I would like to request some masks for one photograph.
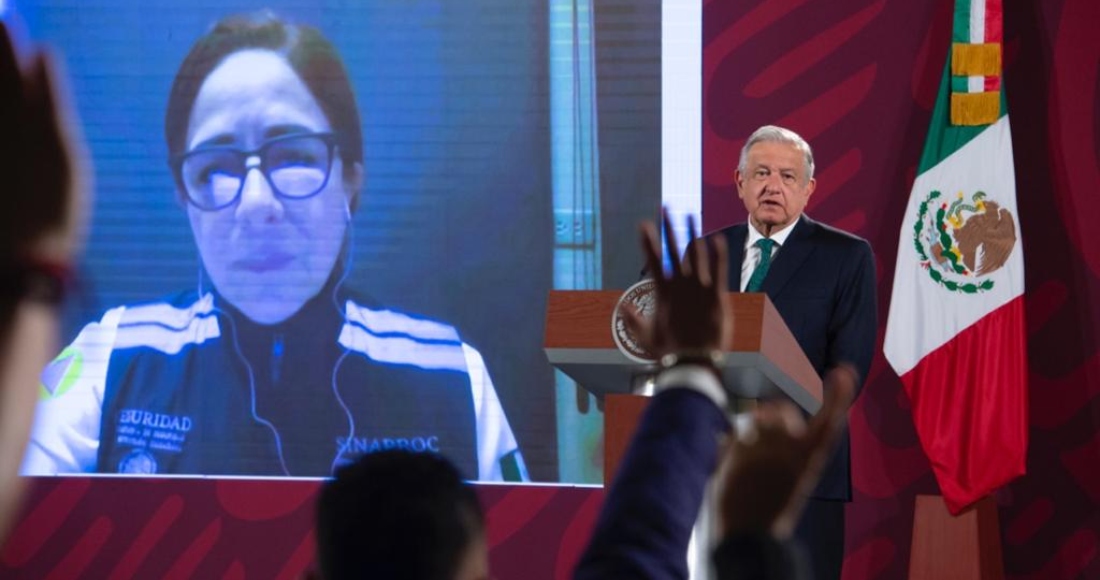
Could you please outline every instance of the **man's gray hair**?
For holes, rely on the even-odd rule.
[[[806,174],[805,178],[806,182],[813,178],[815,166],[811,147],[802,137],[793,131],[782,127],[771,125],[764,125],[752,133],[741,150],[738,169],[743,174],[747,172],[748,153],[753,145],[763,142],[773,142],[790,144],[800,151],[804,156]]]

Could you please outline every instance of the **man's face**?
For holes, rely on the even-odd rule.
[[[737,169],[736,176],[738,193],[748,212],[750,221],[764,236],[783,228],[797,219],[804,209],[815,188],[816,180],[806,178],[805,156],[794,145],[780,142],[759,142],[752,146],[748,152],[745,173]]]
[[[230,206],[208,212],[189,203],[188,212],[195,240],[206,269],[220,294],[247,316],[262,324],[275,324],[291,316],[318,293],[334,268],[348,225],[348,202],[352,184],[345,183],[339,154],[334,154],[327,182],[317,194],[298,200],[276,195],[263,171],[247,169],[239,199]],[[227,146],[250,152],[282,136],[331,132],[329,121],[299,76],[282,57],[270,51],[248,50],[229,55],[203,82],[193,107],[188,134],[188,151],[211,146]],[[302,162],[284,152],[273,164],[292,165]]]

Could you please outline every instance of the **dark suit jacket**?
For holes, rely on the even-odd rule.
[[[813,220],[803,214],[784,244],[776,254],[763,283],[762,291],[767,294],[819,375],[842,362],[854,364],[863,379],[867,376],[876,343],[877,321],[875,267],[871,248],[865,240]],[[849,438],[845,432],[813,495],[820,499],[851,500]],[[711,235],[725,235],[729,248],[729,287],[736,292],[740,289],[740,276],[748,230],[748,224],[738,224]]]
[[[649,404],[613,484],[607,495],[591,540],[574,573],[574,580],[688,579],[686,556],[692,530],[700,510],[707,481],[717,467],[719,438],[730,431],[730,425],[723,411],[704,395],[688,388],[672,388],[660,392]],[[765,533],[725,538],[713,554],[719,580],[796,580],[808,577],[800,550],[792,542],[779,542]]]
[[[637,579],[686,579],[688,575],[686,556],[692,529],[700,511],[706,482],[717,466],[719,437],[730,431],[730,424],[724,413],[705,395],[690,389],[675,388],[662,391],[649,403],[613,484],[607,494],[591,540],[574,573],[574,580]]]

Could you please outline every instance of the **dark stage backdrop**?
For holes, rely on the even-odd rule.
[[[181,579],[196,578],[296,580],[315,567],[314,504],[321,482],[317,480],[266,480],[191,478],[52,477],[30,478],[22,516],[0,551],[0,579],[138,578]],[[476,484],[475,488],[487,520],[486,538],[493,576],[505,580],[567,580],[589,538],[604,495],[602,488],[565,486]]]
[[[1100,229],[1093,224],[1100,215],[1100,38],[1094,31],[1100,19],[1100,3],[1090,0],[1005,2],[1006,86],[1013,134],[1022,238],[1025,245],[1031,417],[1028,474],[997,493],[1007,576],[1014,579],[1100,578],[1100,339]],[[869,0],[704,1],[704,168],[704,225],[708,231],[745,219],[732,179],[739,149],[753,129],[770,121],[802,133],[814,146],[818,164],[818,188],[807,210],[810,215],[869,239],[877,255],[880,322],[885,325],[899,230],[948,48],[952,2],[945,0],[894,2]],[[851,413],[855,501],[848,508],[845,580],[903,578],[907,576],[915,495],[939,492],[928,463],[919,445],[902,385],[881,355],[881,341],[866,387]]]

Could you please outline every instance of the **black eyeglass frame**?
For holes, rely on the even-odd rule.
[[[312,132],[310,133],[292,133],[268,139],[257,148],[252,150],[245,150],[229,145],[217,145],[200,147],[171,158],[169,163],[178,187],[189,203],[203,211],[218,211],[234,205],[240,200],[248,174],[252,168],[246,165],[249,157],[259,157],[260,164],[257,168],[277,197],[290,200],[301,200],[311,198],[325,189],[331,177],[332,167],[339,141],[337,134],[332,132]],[[276,186],[269,173],[271,169],[266,164],[268,148],[283,142],[303,138],[319,138],[327,147],[328,160],[324,178],[316,190],[308,195],[294,196],[285,194]],[[212,152],[232,153],[241,158],[244,169],[237,192],[228,202],[214,206],[207,206],[200,203],[192,196],[184,181],[182,173],[184,163],[191,157]]]

